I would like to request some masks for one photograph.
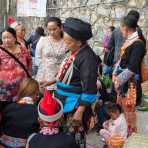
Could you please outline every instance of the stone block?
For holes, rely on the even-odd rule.
[[[136,0],[129,0],[128,5],[130,7],[136,7],[137,5]]]
[[[137,0],[137,8],[141,8],[148,7],[148,1],[146,0]]]
[[[116,6],[115,9],[115,17],[116,19],[120,19],[124,16],[126,15],[126,8],[122,6]]]
[[[97,7],[97,14],[105,16],[108,16],[110,12],[110,9],[106,9],[103,5],[101,5]]]

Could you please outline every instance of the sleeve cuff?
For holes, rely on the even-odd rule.
[[[88,106],[95,102],[97,97],[97,95],[95,94],[91,94],[83,93],[81,96],[80,101],[80,105]]]

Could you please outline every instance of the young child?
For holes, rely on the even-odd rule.
[[[52,97],[46,89],[44,95],[44,96],[39,103],[38,108],[39,119],[40,123],[41,129],[39,133],[34,133],[28,138],[26,148],[42,148],[40,147],[47,148],[80,148],[76,143],[74,137],[71,135],[66,134],[59,131],[59,119],[62,117],[63,113],[63,106],[61,101],[57,99]]]
[[[119,135],[123,137],[125,140],[127,137],[127,132],[128,134],[127,129],[128,131],[127,126],[126,120],[123,113],[122,112],[121,108],[118,104],[114,104],[114,103],[108,108],[108,112],[111,118],[111,119],[106,121],[103,125],[104,129],[102,129],[100,130],[100,134],[106,142],[111,138],[111,136],[115,135]]]
[[[12,103],[6,106],[3,111],[2,114],[2,131],[3,133],[1,137],[0,138],[0,143],[3,147],[12,148],[24,148],[26,144],[26,141],[29,135],[35,132],[38,132],[39,128],[38,118],[37,107],[35,104],[38,99],[39,87],[38,83],[36,80],[29,78],[27,79],[25,79],[21,82],[20,87],[18,91],[18,98],[17,102]]]

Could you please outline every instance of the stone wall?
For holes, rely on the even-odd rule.
[[[57,4],[56,13],[59,16],[64,20],[67,17],[71,16],[80,18],[91,23],[92,25],[94,37],[91,41],[91,45],[92,45],[97,54],[100,54],[101,49],[100,47],[102,43],[102,39],[104,34],[105,33],[108,26],[113,25],[117,27],[119,26],[121,17],[125,15],[132,9],[138,10],[140,13],[140,19],[139,24],[142,29],[145,36],[147,40],[147,46],[148,44],[148,0],[59,0]],[[145,59],[146,63],[148,63],[148,55]]]
[[[94,36],[92,40],[90,41],[96,52],[99,53],[101,44],[102,43],[102,39],[107,27],[111,25],[118,26],[119,26],[120,20],[121,17],[127,14],[129,10],[134,9],[138,10],[139,11],[141,16],[140,19],[139,24],[142,29],[145,36],[147,40],[147,46],[148,44],[148,0],[48,0],[47,7],[47,15],[50,16],[59,16],[63,20],[68,17],[71,16],[80,18],[91,23],[92,24],[93,32]],[[33,31],[36,26],[41,25],[45,26],[45,18],[27,17],[29,18],[17,18],[17,20],[23,22],[23,23],[26,27],[28,31],[29,32]],[[11,0],[9,14],[16,16],[16,0]]]
[[[92,40],[92,46],[96,48],[97,49],[101,45],[103,36],[105,32],[107,27],[111,25],[118,26],[119,26],[120,20],[121,17],[127,14],[128,10],[135,9],[139,11],[141,16],[140,19],[139,24],[141,27],[143,31],[146,38],[148,39],[148,0],[80,0],[60,0],[58,4],[57,13],[63,20],[67,17],[72,16],[80,18],[91,23],[93,27],[94,36]]]

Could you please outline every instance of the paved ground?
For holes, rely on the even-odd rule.
[[[138,132],[141,133],[147,133],[148,135],[148,112],[139,112],[138,110],[137,115],[137,124]],[[93,131],[89,133],[87,137],[87,138],[88,147],[86,148],[102,148],[103,144],[101,141],[99,135],[95,132]]]
[[[87,148],[102,148],[103,146],[103,144],[99,136],[96,132],[93,132],[89,133],[89,134],[87,138]]]

